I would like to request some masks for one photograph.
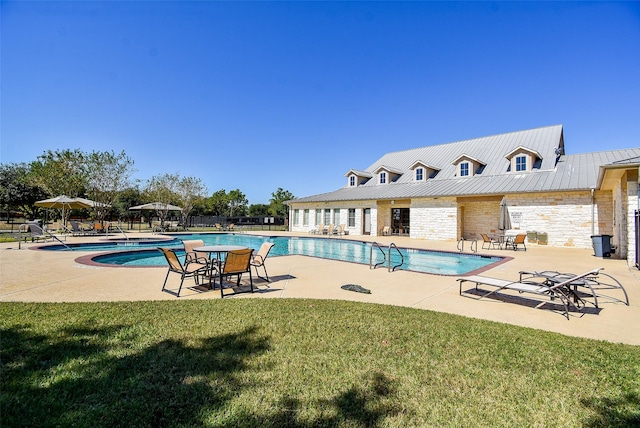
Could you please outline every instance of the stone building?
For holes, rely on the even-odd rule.
[[[478,239],[482,232],[490,235],[528,233],[528,241],[543,245],[587,248],[592,246],[592,235],[609,235],[617,256],[636,264],[636,229],[634,219],[638,206],[638,171],[640,164],[640,148],[613,150],[571,155],[566,155],[562,124],[546,127],[388,153],[363,170],[353,168],[347,172],[345,186],[331,192],[289,200],[291,231],[308,232],[322,225],[343,225],[349,235],[380,235],[384,231],[417,239],[441,240]],[[498,230],[501,202],[504,197],[507,203],[512,225],[509,231]]]

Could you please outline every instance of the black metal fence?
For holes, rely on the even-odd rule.
[[[194,216],[189,217],[187,227],[215,227],[216,223],[226,227],[231,224],[237,226],[249,228],[256,227],[263,229],[271,227],[280,227],[286,225],[286,217],[236,217],[214,216]]]

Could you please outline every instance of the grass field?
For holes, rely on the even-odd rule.
[[[423,310],[339,301],[271,299],[233,299],[225,300],[60,304],[0,303],[1,353],[0,425],[4,427],[25,426],[128,426],[296,427],[453,426],[640,426],[640,347],[607,343]]]

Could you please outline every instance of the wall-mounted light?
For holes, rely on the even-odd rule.
[[[395,200],[391,200],[391,205],[394,205],[395,204]]]

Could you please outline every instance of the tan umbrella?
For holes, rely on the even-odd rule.
[[[509,213],[506,198],[504,196],[500,204],[500,213],[498,229],[503,231],[511,229],[512,227],[511,221]]]
[[[34,205],[37,206],[52,209],[61,209],[62,211],[63,224],[67,225],[66,224],[66,216],[65,214],[66,210],[75,209],[90,208],[93,206],[76,198],[71,198],[64,195],[60,196],[35,202]]]

